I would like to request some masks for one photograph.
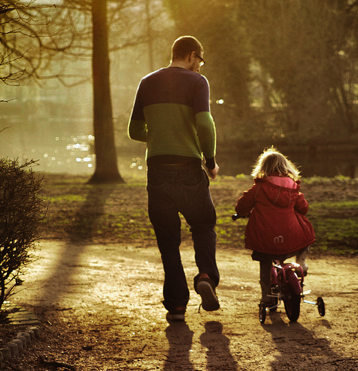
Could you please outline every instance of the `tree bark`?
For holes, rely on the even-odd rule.
[[[115,144],[113,118],[110,87],[110,66],[108,42],[107,5],[107,0],[92,0],[92,23],[93,47],[92,64],[93,86],[93,123],[95,142],[95,150],[96,158],[95,171],[88,183],[124,183],[124,182],[118,171],[116,150]]]

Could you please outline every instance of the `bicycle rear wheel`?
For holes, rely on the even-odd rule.
[[[289,284],[286,284],[284,288],[285,294],[283,299],[286,313],[287,317],[293,322],[296,322],[299,317],[300,313],[300,306],[301,296],[293,293],[291,288]]]

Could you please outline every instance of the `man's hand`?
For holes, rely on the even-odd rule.
[[[217,164],[215,164],[215,168],[213,169],[208,169],[208,168],[206,169],[209,177],[213,179],[215,179],[219,170],[219,168]]]

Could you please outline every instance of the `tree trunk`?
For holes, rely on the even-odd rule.
[[[88,183],[106,183],[111,182],[120,183],[124,182],[118,171],[115,144],[112,108],[110,89],[110,66],[108,44],[107,5],[107,0],[92,0],[93,47],[92,64],[93,86],[93,123],[95,142],[96,165],[94,173]]]

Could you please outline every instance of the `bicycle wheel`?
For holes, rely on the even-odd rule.
[[[320,315],[321,316],[325,316],[325,304],[322,298],[323,297],[318,297],[317,299],[317,303],[318,311]]]
[[[259,319],[261,324],[264,324],[266,317],[266,308],[265,304],[261,303],[259,305]]]
[[[296,294],[293,293],[291,288],[289,284],[286,284],[284,288],[285,293],[283,298],[286,314],[290,320],[290,321],[295,322],[296,322],[299,316],[300,312],[300,302],[301,298],[300,295]]]

